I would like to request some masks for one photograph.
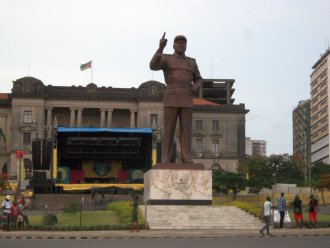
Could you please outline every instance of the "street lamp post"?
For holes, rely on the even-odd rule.
[[[21,169],[22,171],[22,163],[21,163],[23,156],[24,152],[23,149],[19,148],[21,149],[17,149],[16,152],[16,158],[19,159],[18,172],[18,191],[22,190],[21,189],[21,180],[22,174]]]
[[[311,179],[312,181],[311,176],[311,162],[309,158],[308,163],[308,169],[309,171],[308,172],[309,176],[308,174],[309,178],[309,182],[310,190],[310,194],[312,194],[312,183]]]
[[[83,206],[84,198],[81,194],[80,208],[80,231],[82,227],[82,214]]]
[[[273,176],[275,176],[275,184],[277,184],[278,169],[279,165],[274,163],[273,164],[273,168],[275,168],[275,172],[273,172]]]
[[[181,163],[181,149],[180,140],[180,136],[179,132],[176,132],[175,136],[176,138],[176,148],[175,146],[176,150],[175,148],[176,152],[175,150],[176,155],[176,159],[175,157],[176,161],[174,162],[179,163]]]
[[[274,182],[272,186],[272,199],[273,201],[273,197],[276,192],[277,179],[278,171],[278,164],[272,163],[273,172],[272,177],[273,175],[273,182]],[[274,169],[275,167],[275,171]]]

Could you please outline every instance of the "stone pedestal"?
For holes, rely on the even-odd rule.
[[[147,205],[212,205],[212,170],[205,170],[203,164],[179,164],[161,163],[156,165],[144,174],[144,200]]]

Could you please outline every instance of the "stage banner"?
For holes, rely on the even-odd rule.
[[[100,184],[60,184],[56,183],[55,185],[59,187],[63,187],[63,190],[66,191],[75,191],[88,190],[98,188],[117,188],[126,189],[139,190],[143,190],[144,186],[143,184]]]
[[[152,151],[152,166],[154,166],[157,162],[157,149],[153,148]]]
[[[121,169],[121,162],[119,161],[107,161],[109,160],[103,161],[96,161],[90,160],[88,161],[84,161],[83,164],[83,169],[85,178],[108,178],[112,177],[116,178],[118,177],[118,173]]]
[[[58,169],[57,164],[57,148],[54,148],[53,151],[53,164],[52,162],[53,168],[52,173],[53,179],[57,179],[57,167]]]
[[[70,183],[70,168],[68,167],[59,167],[58,170],[58,179],[60,179],[60,182],[63,183]]]
[[[71,169],[70,172],[70,183],[76,184],[74,183],[80,183],[84,182],[84,171],[82,170]]]
[[[143,170],[136,169],[132,169],[130,170],[129,171],[129,182],[132,183],[141,183],[143,182],[144,174]]]

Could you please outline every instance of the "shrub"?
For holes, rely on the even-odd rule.
[[[107,208],[109,210],[115,211],[119,216],[123,224],[127,224],[131,222],[131,207],[129,202],[125,201],[120,201],[122,202],[113,202],[108,205]]]
[[[79,206],[77,202],[69,202],[68,206],[66,206],[66,208],[64,210],[65,213],[74,214],[77,212],[78,212],[79,208]]]
[[[49,214],[44,215],[42,219],[43,220],[43,224],[46,226],[51,226],[57,224],[58,220],[57,221],[57,216],[53,214],[47,213]]]
[[[119,201],[117,202],[113,202],[107,205],[106,209],[109,210],[115,211],[117,213],[121,220],[121,224],[127,226],[131,224],[132,214],[132,209],[131,202],[127,201]],[[142,213],[140,209],[138,209],[138,221],[140,224],[144,224],[144,219],[142,215]]]
[[[235,201],[234,200],[233,205],[239,208],[244,210],[249,213],[260,219],[263,219],[263,208],[246,202]]]

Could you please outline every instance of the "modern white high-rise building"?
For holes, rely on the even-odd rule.
[[[319,162],[323,162],[329,164],[329,145],[330,141],[329,132],[329,88],[329,82],[328,78],[330,69],[328,60],[330,55],[330,49],[328,49],[317,61],[312,68],[313,70],[310,76],[311,110],[311,164],[313,165]]]
[[[266,141],[264,140],[253,140],[248,137],[247,136],[245,140],[246,148],[246,155],[251,155],[249,156],[256,155],[266,156]]]

